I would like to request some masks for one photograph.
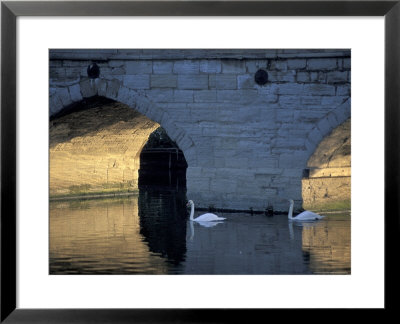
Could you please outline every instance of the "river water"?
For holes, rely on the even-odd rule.
[[[217,213],[228,219],[223,222],[207,227],[188,221],[189,211],[186,207],[185,193],[177,190],[157,190],[148,188],[140,190],[138,195],[115,198],[84,200],[54,201],[50,203],[50,241],[49,262],[50,274],[350,274],[350,217],[348,213],[330,214],[321,221],[309,223],[290,223],[285,215],[268,216],[263,214],[233,213]],[[195,217],[203,212],[195,211]]]

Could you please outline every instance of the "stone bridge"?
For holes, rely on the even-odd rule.
[[[49,103],[50,115],[53,119],[77,104],[96,96],[108,98],[133,109],[144,119],[143,126],[149,121],[162,126],[183,152],[187,162],[187,197],[194,200],[197,206],[249,210],[264,210],[270,205],[276,210],[287,210],[287,199],[292,198],[300,208],[302,201],[302,178],[309,173],[307,163],[320,143],[336,128],[350,118],[350,89],[351,75],[349,50],[169,50],[57,50],[49,51],[50,95]],[[149,135],[157,127],[148,125],[141,128],[149,130],[133,144],[129,157],[136,160]],[[137,161],[125,168],[136,175],[139,166]],[[50,157],[50,179],[52,170],[52,163]],[[114,172],[119,165],[114,163]]]

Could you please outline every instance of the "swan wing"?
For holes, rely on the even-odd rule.
[[[296,220],[316,220],[321,219],[325,216],[322,216],[313,212],[309,211],[305,211],[293,218]]]
[[[211,213],[208,213],[201,215],[193,220],[195,221],[200,222],[206,222],[213,221],[224,220],[225,218],[217,216],[217,215]]]

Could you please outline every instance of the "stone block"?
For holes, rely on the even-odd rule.
[[[108,61],[108,63],[109,67],[114,68],[120,67],[124,66],[125,62],[124,60],[112,60]]]
[[[199,69],[200,67],[200,72],[205,73],[220,73],[222,68],[221,67],[221,61],[217,60],[201,60],[200,62]]]
[[[110,72],[111,75],[125,75],[125,71],[123,67],[115,67],[117,68],[112,68],[112,70]],[[100,71],[105,74],[107,72]]]
[[[267,83],[266,85],[256,88],[260,95],[275,95],[279,94],[279,86],[281,85],[274,83]]]
[[[336,107],[341,104],[349,98],[346,96],[341,96],[335,95],[337,96],[323,96],[321,102],[321,107],[328,107],[332,109]]]
[[[188,166],[187,171],[186,169],[186,174],[187,178],[201,178],[202,176],[202,172],[203,168],[199,167]]]
[[[249,158],[247,157],[237,157],[233,158],[227,159],[225,161],[225,167],[230,168],[236,168],[238,169],[247,167]]]
[[[191,146],[192,148],[194,144],[193,142],[189,136],[185,134],[182,138],[178,139],[178,141],[177,143],[181,150],[185,151],[189,149]],[[189,161],[186,162],[189,163]]]
[[[82,95],[83,98],[91,97],[97,95],[97,87],[94,79],[86,79],[80,83],[80,87]]]
[[[152,61],[148,60],[141,60],[139,61],[127,61],[125,62],[125,66],[126,74],[130,75],[133,74],[144,74],[148,73],[148,74],[152,73],[153,68],[152,65]]]
[[[190,111],[191,117],[193,122],[195,123],[209,121],[215,121],[217,117],[217,112],[215,108],[215,107],[207,103],[208,104],[202,103],[195,103],[193,104],[187,104]]]
[[[326,83],[327,76],[326,72],[321,72],[321,71],[319,72],[311,72],[310,74],[310,78],[311,82]]]
[[[347,82],[348,76],[348,72],[346,71],[333,71],[327,73],[327,83],[342,83]]]
[[[190,74],[186,75],[178,75],[178,88],[181,89],[194,89],[192,90],[201,89],[208,89],[208,75],[193,74]]]
[[[242,74],[246,73],[246,68],[245,61],[239,60],[223,60],[222,63],[222,73],[229,73]]]
[[[294,118],[294,113],[292,109],[280,109],[276,110],[276,121],[280,122],[281,123],[289,123],[293,122]]]
[[[245,64],[247,73],[251,73],[252,74],[256,73],[259,69],[262,69],[267,70],[268,64],[268,60],[246,60]]]
[[[123,85],[129,88],[134,89],[149,89],[150,87],[150,76],[146,74],[139,74],[135,75],[125,75],[123,79]]]
[[[193,92],[194,98],[194,102],[215,102],[216,100],[216,90],[197,90]]]
[[[327,116],[323,118],[318,122],[317,126],[322,136],[324,137],[329,134],[332,130],[332,126]]]
[[[306,59],[290,59],[287,61],[287,65],[288,69],[293,69],[295,70],[302,69],[306,68]]]
[[[69,90],[70,96],[72,101],[75,102],[82,100],[82,97],[79,84],[74,84],[76,85],[73,85],[68,88]]]
[[[337,68],[337,59],[335,58],[313,58],[307,60],[307,69],[312,70],[333,70]]]
[[[146,90],[146,95],[152,102],[156,102],[165,103],[172,102],[173,98],[173,90],[169,89],[154,89],[150,90]]]
[[[105,97],[107,95],[106,90],[107,92],[107,81],[103,79],[99,79],[98,82],[97,87],[98,91],[98,95],[101,96]]]
[[[173,70],[173,62],[171,61],[153,61],[153,74],[172,74]]]
[[[254,170],[255,174],[255,179],[260,179],[267,178],[265,177],[271,178],[272,175],[279,175],[282,173],[282,169],[277,167],[275,168],[264,168],[256,169]]]
[[[327,111],[326,109],[319,109],[313,108],[313,109],[306,112],[302,110],[294,110],[293,113],[293,117],[296,122],[296,124],[299,123],[314,123],[326,115]]]
[[[246,90],[217,90],[217,101],[219,102],[223,102],[230,103],[228,102],[237,103],[250,104],[257,100],[258,96],[258,94],[257,90],[253,90],[250,89]]]
[[[300,100],[301,98],[300,96],[282,95],[280,95],[278,100],[280,107],[285,108],[297,108],[301,106]]]
[[[254,74],[246,74],[242,75],[238,75],[237,78],[237,88],[240,89],[255,89],[259,87],[256,83],[255,80]]]
[[[66,68],[66,72],[65,74],[66,78],[73,78],[75,79],[80,77],[81,75],[81,68],[77,67],[73,67],[75,68]],[[84,76],[87,76],[87,73],[86,70]]]
[[[320,106],[322,102],[322,96],[302,96],[300,101],[303,106]]]
[[[323,84],[304,84],[304,94],[306,95],[310,95],[329,96],[334,96],[336,91],[335,86],[331,85]]]
[[[64,67],[80,67],[85,66],[87,68],[90,64],[92,62],[85,60],[63,60],[62,62]]]
[[[308,157],[308,153],[305,149],[304,151],[294,151],[290,153],[284,153],[280,154],[279,159],[279,168],[300,168],[298,167],[304,168],[306,165]]]
[[[297,82],[310,82],[311,78],[310,80],[310,73],[308,72],[297,72],[296,78]]]
[[[191,199],[195,199],[196,195],[197,194],[191,193],[191,188],[195,188],[198,193],[210,191],[210,183],[211,179],[210,178],[206,178],[198,177],[200,178],[191,177],[187,177],[187,184],[188,192],[187,196]]]
[[[151,75],[151,79],[150,83],[152,88],[176,88],[177,84],[177,75],[167,74],[160,74],[158,75]]]
[[[193,96],[193,90],[174,90],[173,95],[173,101],[179,103],[191,103],[194,101]]]
[[[333,112],[329,112],[331,113],[328,113],[326,117],[328,122],[329,122],[331,129],[331,130],[335,128],[339,125],[338,121],[334,113]]]
[[[195,74],[199,73],[199,61],[185,60],[181,60],[183,61],[178,61],[174,62],[173,71],[174,73],[181,74]]]
[[[303,168],[285,168],[287,169],[283,169],[282,176],[286,177],[301,178],[303,173]]]
[[[305,146],[304,145],[305,139],[302,137],[284,136],[286,137],[279,137],[275,139],[273,144],[274,148],[284,148],[292,150],[293,149],[300,149]]]
[[[269,82],[295,82],[296,76],[296,72],[292,70],[288,71],[270,71],[268,74],[268,78]]]
[[[345,84],[347,85],[338,85],[336,88],[336,95],[341,96],[350,96],[351,94],[351,89],[349,84]]]
[[[316,126],[309,134],[308,139],[315,144],[316,144],[320,143],[323,138],[323,134],[321,134],[321,132]]]
[[[66,76],[66,69],[64,68],[50,68],[49,75],[51,79],[65,78]]]
[[[210,75],[209,78],[209,88],[212,89],[237,89],[237,76],[232,74],[233,75],[225,74],[218,74],[214,75]]]
[[[57,113],[63,109],[64,108],[62,103],[59,97],[55,94],[53,95],[51,95],[49,99],[50,113],[51,116]]]
[[[286,83],[284,84],[278,84],[277,87],[278,94],[283,95],[301,95],[303,92],[303,84],[291,83]]]
[[[211,192],[224,193],[235,193],[237,190],[237,181],[234,179],[211,179],[210,188]]]
[[[111,80],[113,81],[108,81],[107,84],[106,97],[109,98],[114,99],[116,100],[120,86],[120,82],[117,80]]]
[[[50,60],[49,63],[50,70],[51,68],[62,67],[63,63],[63,61],[59,60],[61,61]]]
[[[118,94],[116,100],[122,103],[127,104],[128,104],[130,97],[130,92],[131,90],[125,87],[121,86],[118,91]]]
[[[343,61],[343,68],[346,69],[350,69],[351,67],[351,58],[344,58]]]
[[[288,63],[287,60],[272,60],[270,66],[270,70],[273,70],[286,71],[288,67]]]
[[[256,157],[249,159],[248,163],[248,167],[253,169],[254,168],[277,168],[278,166],[278,159],[276,158],[254,158]]]

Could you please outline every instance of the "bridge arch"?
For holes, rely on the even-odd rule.
[[[314,153],[317,149],[321,142],[328,136],[332,133],[332,131],[342,124],[351,117],[351,101],[350,97],[348,97],[338,106],[327,113],[324,117],[320,119],[312,130],[309,134],[305,142],[305,146],[307,151],[307,159],[304,166],[306,166],[310,158]]]
[[[63,84],[65,86],[54,86],[50,88],[50,100],[49,102],[50,118],[73,104],[85,99],[98,96],[117,101],[137,111],[163,127],[166,131],[168,135],[179,147],[182,151],[189,166],[196,165],[197,160],[196,156],[195,145],[193,141],[183,128],[176,125],[169,113],[147,98],[144,93],[139,90],[133,90],[123,86],[121,82],[116,79],[111,80],[99,79],[87,79],[81,80],[77,79]]]
[[[305,209],[315,209],[322,210],[326,209],[333,210],[343,210],[351,208],[350,198],[351,196],[351,118],[349,118],[338,126],[321,141],[307,162],[307,173],[302,180],[302,193],[303,205]]]
[[[193,144],[184,131],[174,128],[174,123],[169,121],[167,113],[158,111],[156,106],[150,107],[149,102],[137,95],[136,101],[132,101],[128,98],[121,95],[107,96],[99,96],[99,92],[91,92],[92,96],[78,96],[76,101],[61,101],[65,88],[59,87],[52,90],[51,102],[59,101],[62,105],[50,105],[50,194],[54,196],[62,195],[91,193],[137,189],[139,182],[139,173],[142,150],[151,134],[162,125],[167,134],[178,146],[183,153],[188,164],[193,162],[193,157],[188,161],[187,156],[191,156]],[[96,88],[99,84],[93,82],[90,86]],[[96,161],[92,158],[98,154]],[[121,87],[121,93],[126,90]],[[145,113],[153,118],[146,117]],[[92,117],[95,121],[92,126]]]

